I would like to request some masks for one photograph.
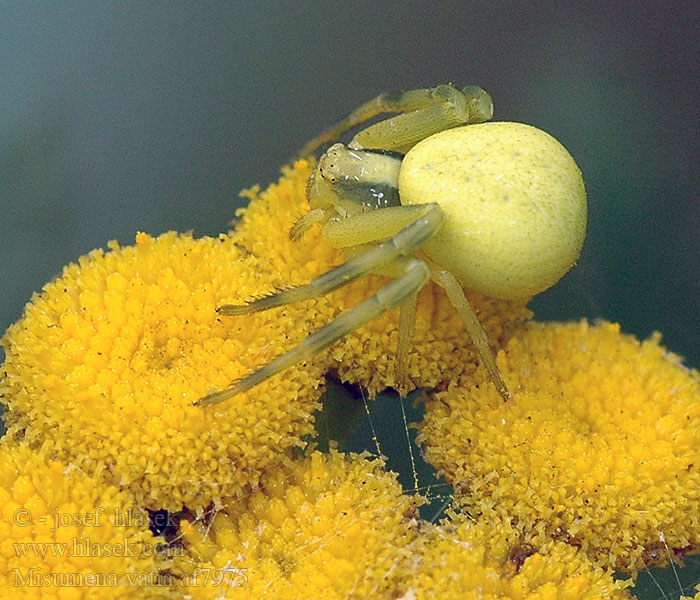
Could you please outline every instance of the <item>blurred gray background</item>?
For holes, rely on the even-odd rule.
[[[0,2],[0,151],[1,261],[0,330],[20,317],[24,303],[66,263],[113,238],[129,244],[138,229],[157,234],[172,229],[210,236],[225,229],[239,203],[236,192],[255,183],[268,184],[307,139],[360,103],[382,91],[431,86],[445,82],[479,85],[493,93],[497,119],[525,121],[547,130],[567,146],[583,170],[590,197],[589,237],[579,265],[556,287],[533,303],[539,318],[603,317],[621,322],[625,330],[643,336],[660,329],[667,345],[699,368],[698,332],[700,284],[698,38],[698,10],[693,3],[441,2],[150,2]]]

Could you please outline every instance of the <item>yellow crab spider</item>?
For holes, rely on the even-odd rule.
[[[585,235],[587,214],[586,195],[580,171],[567,150],[550,135],[529,125],[509,122],[488,122],[493,112],[490,95],[474,85],[460,90],[450,84],[434,88],[414,90],[393,96],[383,94],[366,103],[306,146],[303,153],[310,154],[320,145],[385,111],[399,114],[361,130],[348,145],[334,144],[322,155],[307,187],[310,210],[292,228],[291,237],[298,240],[311,225],[320,223],[325,240],[334,247],[345,249],[350,259],[307,284],[277,292],[242,306],[224,305],[217,310],[224,315],[240,315],[322,296],[372,272],[394,277],[373,296],[307,337],[303,342],[227,388],[198,400],[197,405],[212,405],[246,391],[279,372],[310,357],[377,316],[396,307],[400,307],[397,376],[400,385],[406,382],[406,360],[415,319],[417,293],[430,279],[442,287],[461,318],[481,360],[504,400],[510,395],[499,371],[485,333],[460,285],[495,298],[525,300],[555,284],[577,261]]]

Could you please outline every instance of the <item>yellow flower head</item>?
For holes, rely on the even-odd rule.
[[[163,539],[155,537],[148,529],[148,515],[131,504],[128,495],[112,487],[103,486],[80,471],[55,461],[46,461],[44,455],[31,450],[25,444],[12,444],[6,436],[0,443],[0,599],[54,598],[62,600],[96,599],[148,599],[170,597],[158,574],[168,563]]]
[[[186,554],[175,564],[175,572],[180,574],[184,593],[193,600],[222,598],[276,599],[395,599],[398,594],[404,561],[409,557],[408,547],[414,536],[417,497],[403,495],[395,475],[383,471],[381,460],[369,460],[364,456],[314,452],[300,460],[291,460],[264,478],[260,491],[243,500],[228,504],[209,523],[183,522],[182,528]]]
[[[306,195],[306,187],[312,165],[301,159],[290,169],[285,169],[279,182],[261,193],[256,187],[243,195],[250,199],[250,205],[238,213],[241,217],[233,234],[237,242],[266,264],[271,270],[287,277],[286,284],[295,285],[306,283],[345,260],[344,254],[326,244],[319,227],[312,228],[299,242],[289,240],[289,232],[294,223],[309,210]],[[472,373],[478,360],[460,319],[442,291],[431,284],[424,287],[419,296],[416,326],[408,361],[408,375],[415,387],[433,387],[451,380],[464,371]],[[395,386],[398,309],[372,321],[332,346],[327,356],[328,367],[337,372],[343,380],[361,384],[373,395],[387,387]],[[531,316],[523,301],[502,301],[466,292],[494,348],[502,345],[507,338],[512,322]],[[386,279],[379,276],[369,276],[342,288],[318,301],[316,328],[320,328],[333,317],[367,299],[386,283]]]
[[[256,482],[262,469],[275,462],[285,449],[300,444],[300,438],[312,432],[312,413],[317,407],[322,371],[312,364],[295,368],[225,403],[206,409],[192,404],[212,390],[221,389],[308,335],[309,322],[301,305],[233,318],[220,318],[214,309],[223,302],[239,302],[281,284],[243,253],[229,237],[199,239],[170,233],[155,238],[139,233],[134,246],[110,244],[111,252],[97,250],[65,268],[61,277],[45,286],[26,308],[22,319],[10,327],[2,341],[7,355],[0,392],[11,434],[25,439],[34,447],[45,445],[53,456],[130,490],[138,503],[150,508],[179,510],[184,504],[195,511]]]
[[[698,549],[700,538],[700,376],[682,366],[679,358],[660,347],[658,334],[643,343],[620,333],[618,325],[603,323],[593,326],[584,321],[577,323],[530,323],[515,334],[498,358],[503,375],[514,396],[507,404],[485,382],[456,384],[428,399],[420,436],[428,458],[458,490],[459,501],[468,504],[475,513],[495,513],[516,523],[526,542],[540,548],[550,537],[583,547],[598,563],[631,573],[651,564],[666,562],[670,554]]]
[[[611,572],[593,565],[583,552],[562,542],[550,542],[540,552],[521,542],[519,533],[512,527],[499,522],[482,521],[475,523],[460,515],[452,515],[453,520],[446,520],[438,525],[427,525],[414,545],[413,571],[407,584],[409,591],[402,598],[420,600],[461,600],[465,598],[479,598],[483,600],[544,600],[625,599],[631,597],[623,590],[632,582],[614,582]]]
[[[696,593],[694,597],[685,596],[681,596],[681,600],[700,600],[700,585],[696,586],[695,587]]]

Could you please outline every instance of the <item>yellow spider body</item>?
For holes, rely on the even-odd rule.
[[[437,203],[446,216],[443,226],[422,248],[433,261],[454,274],[469,288],[492,297],[507,299],[529,298],[553,285],[568,271],[578,258],[586,232],[587,208],[583,178],[574,160],[561,144],[547,133],[528,125],[506,122],[488,122],[445,130],[418,143],[404,158],[399,173],[399,188],[402,205]]]
[[[485,332],[461,286],[501,299],[526,299],[553,285],[572,267],[580,253],[586,229],[586,195],[579,168],[564,147],[548,134],[525,124],[488,121],[494,113],[490,95],[479,87],[442,85],[435,88],[414,90],[395,95],[385,93],[366,103],[306,146],[305,154],[380,113],[400,113],[361,130],[347,145],[335,143],[321,156],[307,188],[310,210],[292,227],[291,239],[299,239],[313,224],[320,224],[328,244],[348,251],[349,260],[303,286],[282,290],[242,306],[225,305],[218,309],[221,314],[235,316],[326,295],[369,273],[384,273],[394,278],[374,295],[306,338],[300,345],[279,356],[225,390],[214,392],[198,402],[205,405],[216,403],[248,390],[274,374],[309,358],[387,310],[400,307],[396,378],[401,388],[407,387],[406,361],[415,322],[417,292],[430,280],[441,286],[465,325],[465,330],[503,399],[511,395],[501,376]]]

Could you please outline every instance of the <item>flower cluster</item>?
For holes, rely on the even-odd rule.
[[[322,368],[312,362],[262,384],[254,392],[208,410],[192,405],[196,400],[242,376],[307,335],[311,324],[308,307],[294,306],[237,318],[219,317],[214,309],[222,302],[240,302],[251,295],[266,292],[274,278],[262,274],[255,260],[243,253],[230,237],[195,239],[188,235],[169,233],[156,238],[138,233],[135,246],[110,245],[111,252],[95,251],[70,266],[27,305],[23,318],[11,327],[2,340],[7,356],[0,390],[10,434],[20,436],[34,448],[49,448],[50,455],[131,491],[137,503],[152,509],[180,510],[185,505],[194,511],[246,490],[277,457],[313,431],[313,415],[322,389]]]
[[[274,598],[279,600],[321,598],[330,600],[352,598],[394,599],[400,592],[406,564],[411,556],[409,546],[415,537],[418,497],[403,494],[394,474],[383,471],[383,462],[358,455],[345,455],[332,451],[329,455],[314,451],[301,460],[291,460],[265,476],[260,490],[246,499],[226,504],[209,522],[186,522],[181,526],[187,553],[175,564],[185,585],[184,593],[194,600],[213,600],[220,597],[222,585],[228,585],[227,598]],[[203,576],[221,569],[221,577]]]
[[[540,547],[553,538],[584,548],[598,563],[631,573],[655,563],[666,563],[672,553],[681,554],[700,548],[700,376],[682,366],[678,358],[660,346],[658,334],[643,343],[620,333],[618,325],[603,322],[593,326],[584,321],[577,323],[530,323],[515,334],[499,357],[499,365],[514,395],[506,404],[482,381],[464,381],[429,397],[419,437],[428,458],[457,489],[457,499],[476,514],[494,514],[515,524],[527,543]]]
[[[0,443],[0,598],[25,599],[35,598],[64,600],[132,598],[136,600],[169,597],[161,586],[159,576],[170,565],[163,538],[154,537],[148,528],[149,518],[146,512],[133,505],[128,495],[114,487],[102,485],[79,470],[59,462],[47,460],[44,454],[31,451],[25,444],[15,444],[6,436]]]
[[[625,589],[631,582],[613,581],[608,572],[593,564],[582,551],[565,543],[551,541],[538,551],[523,542],[520,533],[507,523],[485,520],[474,522],[461,515],[453,515],[438,525],[427,525],[414,544],[413,572],[409,578],[409,584],[415,600],[458,600],[477,596],[485,600],[508,599],[548,600],[553,597],[563,600],[591,598],[607,598],[621,600],[630,597]]]
[[[417,518],[421,497],[405,493],[382,459],[315,451],[308,443],[327,370],[374,393],[396,384],[397,310],[377,318],[318,355],[213,408],[194,406],[196,400],[229,384],[301,342],[310,333],[376,292],[387,280],[374,274],[321,298],[263,312],[230,317],[217,314],[218,305],[242,303],[286,286],[305,283],[343,261],[343,254],[324,243],[319,229],[312,227],[301,241],[289,241],[289,228],[308,208],[304,191],[312,164],[300,160],[264,192],[254,188],[233,232],[214,239],[169,233],[156,238],[138,233],[135,245],[91,252],[38,293],[1,341],[6,350],[0,392],[9,432],[0,446],[0,573],[27,573],[35,567],[45,573],[116,574],[115,597],[203,599],[226,598],[450,599],[466,597],[551,599],[625,598],[627,585],[612,581],[613,568],[635,574],[641,568],[699,549],[700,533],[700,377],[659,345],[658,336],[641,343],[609,323],[521,323],[531,315],[523,302],[495,300],[467,292],[493,346],[501,349],[496,360],[513,397],[504,403],[481,366],[460,320],[440,289],[429,283],[419,294],[416,327],[407,364],[412,386],[430,388],[419,436],[427,458],[456,489],[450,518],[435,526]],[[54,531],[37,518],[28,528],[13,521],[18,510],[34,515],[91,514],[100,507],[112,511],[181,510],[180,529],[168,534],[169,556],[147,556],[145,549],[154,539],[143,522],[123,530],[107,519],[100,529],[77,524]],[[127,535],[140,549],[132,560],[101,556],[18,555],[17,544],[116,543]],[[111,591],[62,586],[50,578],[17,590],[6,576],[0,580],[0,597],[109,597]],[[135,574],[155,576],[156,583],[125,590]]]

